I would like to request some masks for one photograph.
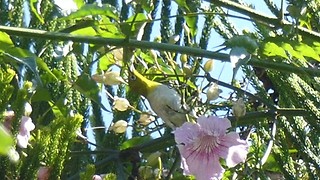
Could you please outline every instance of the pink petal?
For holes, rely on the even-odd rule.
[[[37,176],[38,180],[48,180],[51,172],[51,168],[50,167],[42,166],[41,166],[38,171],[38,172]]]
[[[199,126],[196,124],[188,122],[186,122],[181,126],[175,129],[177,130],[174,131],[175,139],[176,143],[179,144],[187,144],[192,143],[193,139],[197,137],[198,137],[199,133]]]
[[[224,152],[223,157],[220,153],[221,157],[225,158],[228,167],[233,167],[239,163],[245,161],[248,151],[248,145],[246,141],[245,140],[241,140],[239,136],[236,132],[230,132],[224,137],[221,143],[224,147],[228,147],[228,150],[226,155],[226,157]]]
[[[221,157],[225,159],[229,156],[230,156],[229,152],[229,148],[233,147],[234,146],[243,145],[248,146],[245,140],[240,140],[240,139],[239,135],[235,132],[231,132],[225,135],[220,137],[220,141],[219,146],[220,144],[219,148],[216,149],[216,153]]]
[[[27,116],[22,116],[20,128],[27,131],[31,131],[35,129],[35,125],[33,123],[31,118]]]
[[[178,149],[180,150],[182,157],[182,165],[185,174],[194,174],[197,179],[198,180],[208,180],[216,178],[221,178],[224,172],[224,170],[220,164],[219,159],[218,157],[214,155],[210,156],[204,156],[200,154],[195,153],[190,153],[190,151],[181,150],[181,148]]]
[[[243,144],[241,144],[239,145],[230,147],[229,150],[228,155],[226,159],[226,165],[229,167],[233,167],[240,163],[241,162],[245,162],[248,152],[248,146]]]
[[[215,116],[211,116],[207,118],[208,117],[202,116],[197,119],[198,123],[204,131],[208,132],[212,132],[218,135],[223,135],[225,134],[227,129],[231,127],[231,122],[226,118],[220,118]]]
[[[27,148],[28,143],[29,139],[29,136],[27,135],[21,135],[20,132],[17,136],[17,143],[20,148]]]

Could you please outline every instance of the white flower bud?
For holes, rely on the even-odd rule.
[[[127,122],[123,120],[120,120],[115,123],[113,124],[112,125],[110,129],[114,131],[114,132],[118,134],[123,133],[126,131],[128,124]]]
[[[243,98],[239,98],[237,101],[233,102],[232,110],[235,117],[239,118],[240,117],[244,116],[246,113],[246,107],[244,103]]]
[[[138,121],[139,124],[146,126],[155,120],[155,117],[148,113],[142,113],[140,116],[139,120]]]
[[[31,105],[27,102],[25,104],[25,116],[30,116],[31,112],[32,114],[32,109]]]
[[[7,153],[9,160],[10,158],[10,161],[14,163],[18,162],[18,161],[20,158],[20,156],[18,152],[12,147],[8,152],[8,155]]]
[[[114,50],[113,49],[112,53],[115,61],[122,61],[123,59],[123,48],[118,48]]]
[[[190,32],[190,29],[186,23],[183,24],[183,28],[184,30],[186,35],[190,34],[191,30]]]
[[[187,63],[188,57],[186,54],[181,54],[180,59],[181,63],[183,64]]]
[[[121,83],[127,84],[122,77],[121,77],[119,72],[109,71],[108,71],[103,74],[104,75],[94,74],[92,77],[92,79],[99,83],[104,83],[106,85],[119,85]]]
[[[169,43],[174,44],[179,41],[180,37],[180,35],[172,35],[174,36],[170,36],[169,39]]]
[[[130,106],[130,104],[128,100],[124,98],[120,98],[116,96],[114,97],[113,108],[119,111],[126,111]]]
[[[183,71],[187,77],[188,77],[192,76],[193,71],[192,73],[192,67],[190,65],[186,64],[184,64],[183,67]]]
[[[149,51],[151,56],[154,60],[157,60],[158,55],[157,54],[155,50],[152,49]]]
[[[206,63],[204,65],[204,70],[207,74],[208,73],[213,70],[214,66],[214,60],[210,60],[206,61]]]
[[[92,178],[92,180],[102,180],[102,177],[99,175],[94,175]]]
[[[221,92],[217,83],[212,83],[214,84],[211,84],[207,91],[207,102],[211,101],[212,100],[216,100],[219,96],[219,95]]]

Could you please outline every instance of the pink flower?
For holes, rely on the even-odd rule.
[[[175,141],[177,142],[180,153],[182,157],[182,167],[185,175],[194,175],[199,180],[221,179],[225,170],[220,164],[219,159],[222,158],[226,160],[226,165],[229,167],[233,167],[239,163],[245,161],[248,151],[248,145],[246,141],[240,139],[239,135],[235,132],[227,132],[227,129],[231,127],[230,121],[226,118],[221,118],[213,116],[208,117],[202,116],[198,118],[196,125],[195,123],[186,122],[182,126],[177,128],[174,133],[175,135]]]
[[[41,166],[38,171],[37,175],[37,179],[40,180],[48,180],[51,172],[51,168],[50,167],[42,166]]]
[[[22,116],[20,127],[19,134],[17,136],[17,143],[19,147],[23,148],[27,148],[28,142],[30,138],[30,131],[34,130],[35,129],[35,125],[33,123],[31,118],[26,116]]]

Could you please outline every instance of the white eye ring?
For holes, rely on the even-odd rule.
[[[134,80],[132,81],[136,80],[136,76],[133,74],[132,74],[129,76],[130,80]]]

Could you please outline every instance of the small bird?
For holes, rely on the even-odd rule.
[[[183,109],[181,102],[181,96],[177,92],[177,91],[170,87],[161,83],[154,81],[148,79],[135,70],[131,70],[129,78],[129,87],[135,92],[139,94],[144,96],[148,100],[153,111],[164,121],[166,125],[173,129],[180,126],[187,121],[187,115],[186,110]]]

